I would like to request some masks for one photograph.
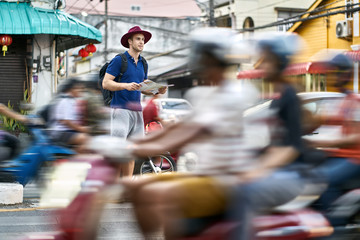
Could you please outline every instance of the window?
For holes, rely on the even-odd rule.
[[[279,21],[290,18],[290,17],[294,17],[292,20],[297,19],[295,18],[300,18],[299,14],[306,11],[306,9],[295,9],[287,8],[289,9],[276,8],[277,12],[278,12],[277,21]],[[288,23],[288,24],[279,25],[278,27],[278,31],[285,32],[293,25],[292,23]],[[299,16],[297,17],[296,17],[294,16]]]
[[[216,18],[215,22],[216,20],[216,26],[219,27],[231,27],[232,25],[232,21],[230,16],[228,14],[227,16],[223,16],[218,18]]]
[[[131,8],[132,11],[140,11],[141,7],[136,5],[132,5]]]
[[[244,21],[243,26],[244,29],[251,28],[255,27],[254,26],[254,22],[252,18],[251,17],[247,17]]]

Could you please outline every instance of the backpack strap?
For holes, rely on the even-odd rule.
[[[128,62],[127,57],[125,53],[121,53],[116,55],[117,56],[121,56],[122,60],[121,68],[120,70],[119,79],[121,79],[121,78],[126,71],[127,70]],[[143,64],[144,69],[144,73],[147,74],[148,66],[146,59],[143,57],[141,57],[141,60]]]
[[[143,64],[145,76],[147,73],[148,69],[148,65],[146,59],[143,57],[141,57],[141,60]]]
[[[125,53],[120,53],[122,54],[118,54],[117,56],[121,56],[122,60],[121,68],[120,70],[119,79],[121,79],[121,78],[126,71],[127,69],[128,64],[127,57]]]

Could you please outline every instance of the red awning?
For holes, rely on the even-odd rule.
[[[348,51],[344,53],[345,55],[349,57],[352,61],[357,62],[359,62],[360,60],[360,51]]]
[[[300,63],[292,64],[289,66],[284,70],[284,74],[290,76],[301,75],[309,73],[312,74],[321,74],[326,73],[327,69],[325,64],[324,63],[318,62],[309,62],[305,63]],[[264,75],[262,70],[256,69],[252,70],[250,70],[239,72],[237,76],[238,79],[254,79],[263,78]]]
[[[289,65],[284,71],[284,74],[287,75],[299,75],[306,74],[311,63],[307,62],[309,63],[298,63]]]
[[[240,79],[256,79],[263,78],[264,75],[262,70],[254,69],[252,70],[242,71],[237,74],[237,78]]]

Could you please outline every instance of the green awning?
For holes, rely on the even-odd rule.
[[[30,3],[0,2],[0,34],[34,35],[35,34],[47,34],[56,35],[58,50],[63,50],[89,43],[100,43],[102,40],[102,36],[100,31],[94,27],[60,10],[56,10],[37,8],[32,7]]]

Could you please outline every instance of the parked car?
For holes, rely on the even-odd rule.
[[[303,103],[303,107],[310,111],[313,114],[322,114],[326,113],[328,115],[335,114],[345,95],[346,94],[335,92],[303,92],[298,94]],[[341,134],[341,126],[333,126],[323,125],[312,133],[303,137],[309,139],[324,139],[335,138]],[[245,111],[245,117],[250,117],[265,111],[267,109],[268,109],[272,101],[270,100],[264,102]]]
[[[270,138],[270,132],[267,125],[257,120],[264,118],[267,114],[271,114],[269,108],[272,100],[265,100],[259,104],[248,109],[244,113],[244,123],[247,127],[244,130],[244,137],[247,138],[247,142],[253,146],[263,147],[269,144]],[[339,106],[345,96],[345,94],[333,92],[305,92],[303,93],[298,93],[298,95],[303,102],[304,107],[314,114],[320,114],[326,112],[327,114],[336,113],[336,110]],[[303,137],[306,139],[336,139],[341,133],[341,126],[331,126],[323,125],[310,134]],[[191,171],[194,167],[196,165],[197,157],[194,153],[187,153],[179,157],[177,164],[178,166],[178,171]]]
[[[154,102],[157,106],[159,111],[159,116],[166,122],[176,122],[182,119],[188,115],[192,110],[192,106],[187,100],[178,98],[159,98],[154,100]]]

